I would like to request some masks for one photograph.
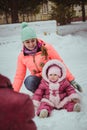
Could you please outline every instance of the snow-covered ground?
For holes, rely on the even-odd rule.
[[[45,35],[44,35],[41,33],[38,34],[38,37],[53,45],[55,49],[56,49],[63,59],[64,61],[75,77],[77,82],[81,85],[83,89],[83,93],[79,93],[82,97],[82,110],[80,113],[72,112],[68,112],[64,110],[59,110],[61,111],[55,110],[53,111],[51,117],[43,119],[39,118],[40,117],[35,117],[34,120],[37,126],[38,130],[49,130],[47,129],[54,130],[87,130],[87,85],[87,57],[86,59],[87,53],[87,22],[76,22],[78,23],[73,23],[70,25],[62,26],[58,26],[58,36],[56,33],[50,32],[49,34]],[[20,30],[18,29],[17,28],[16,24],[11,24],[10,26],[8,25],[4,26],[6,25],[1,26],[0,24],[0,73],[1,73],[9,77],[13,83],[14,74],[15,76],[17,57],[18,55],[21,50],[22,46],[20,35]],[[28,93],[23,84],[21,91],[21,92],[25,93],[29,94]],[[46,23],[44,27],[45,29],[46,27]],[[39,33],[40,31],[39,27],[38,25]],[[13,34],[14,30],[16,30],[15,33],[14,32]],[[48,29],[48,24],[47,27]]]

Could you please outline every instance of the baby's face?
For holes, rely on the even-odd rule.
[[[56,74],[50,74],[49,73],[48,78],[51,82],[54,82],[58,80],[59,78],[60,77]]]

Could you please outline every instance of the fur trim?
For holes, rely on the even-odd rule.
[[[54,106],[54,104],[52,102],[45,98],[44,97],[41,101],[41,102],[45,102],[51,106],[55,107]]]
[[[60,102],[57,107],[58,109],[63,107],[69,100],[68,101],[68,97],[66,97],[61,101]]]
[[[38,107],[40,104],[40,102],[36,100],[33,100],[33,103],[35,107]]]
[[[59,104],[60,100],[59,94],[58,94],[55,96],[51,94],[50,93],[49,99],[54,105],[54,106],[56,109]]]
[[[55,65],[59,67],[59,69],[60,67],[62,71],[62,75],[59,79],[58,82],[62,81],[66,76],[66,69],[63,63],[56,59],[52,59],[54,60],[49,60],[44,66],[42,72],[42,77],[48,82],[49,82],[48,78],[46,74],[47,70],[51,65]]]
[[[71,100],[76,98],[76,99],[80,100],[80,96],[76,93],[73,93],[75,94],[71,94],[70,96],[64,98],[59,104],[57,108],[58,108],[58,109],[63,107],[68,101],[72,101]]]
[[[57,90],[57,92],[60,86],[60,84],[58,83],[49,83],[49,89],[52,90]]]
[[[70,102],[72,99],[76,99],[80,100],[80,96],[76,93],[73,93],[75,94],[72,94],[68,97],[69,99]]]

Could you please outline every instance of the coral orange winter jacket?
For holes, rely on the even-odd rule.
[[[13,86],[15,91],[19,91],[21,87],[25,77],[27,69],[28,69],[31,74],[31,75],[35,75],[41,77],[41,74],[43,66],[47,61],[53,59],[57,59],[63,62],[63,61],[60,56],[56,51],[50,44],[46,43],[43,41],[39,39],[38,38],[38,43],[39,43],[46,48],[48,55],[47,57],[42,54],[42,51],[40,51],[36,53],[33,55],[26,55],[26,57],[23,53],[23,51],[19,54],[18,58],[17,67],[16,74],[14,78]],[[66,66],[67,72],[67,79],[70,81],[74,80],[74,77],[71,73],[67,67]]]

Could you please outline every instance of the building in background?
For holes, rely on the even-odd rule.
[[[26,14],[18,14],[19,18],[19,23],[23,21],[29,22],[34,21],[43,21],[50,20],[52,9],[53,3],[49,1],[47,2],[49,3],[45,4],[43,3],[41,6],[40,12],[39,13],[35,15],[32,15],[28,14],[30,15]],[[75,13],[75,19],[74,17],[73,21],[81,21],[82,17],[82,13],[81,8],[80,6],[76,6],[74,7]],[[8,14],[7,13],[8,21],[6,21],[6,17],[4,13],[3,13],[1,14],[0,15],[0,24],[4,24],[11,23],[11,16]],[[87,17],[87,6],[85,6],[85,13]]]

